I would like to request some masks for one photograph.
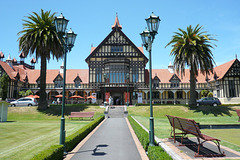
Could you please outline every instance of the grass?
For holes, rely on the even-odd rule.
[[[168,138],[170,135],[171,128],[168,120],[165,116],[166,114],[193,119],[198,123],[203,124],[240,124],[238,121],[238,117],[234,109],[240,109],[240,106],[233,107],[223,106],[214,107],[210,106],[202,106],[196,109],[192,109],[186,106],[180,105],[161,105],[159,106],[153,106],[155,135],[160,138]],[[205,134],[218,138],[222,140],[221,144],[240,152],[240,142],[239,135],[240,129],[218,130],[220,129],[214,130],[209,130],[205,129],[201,131]],[[149,106],[138,106],[136,107],[132,107],[128,108],[129,115],[133,116],[141,123],[147,128],[149,129],[149,115],[150,111]]]
[[[1,141],[0,150],[0,159],[9,160],[25,160],[29,159],[39,152],[55,144],[59,144],[60,122],[61,115],[58,113],[61,107],[60,105],[55,107],[51,107],[43,112],[38,111],[35,107],[9,107],[8,114],[8,122],[0,123],[0,143]],[[82,121],[76,120],[68,120],[67,116],[65,116],[66,120],[65,127],[66,125],[66,136],[70,135],[90,122],[92,122],[87,119]],[[66,108],[66,113],[70,113],[71,111],[75,111],[79,110],[84,111],[94,111],[96,117],[103,113],[104,109],[99,108],[99,106],[76,106],[72,107],[68,106]]]

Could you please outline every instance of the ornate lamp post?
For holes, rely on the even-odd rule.
[[[152,146],[154,146],[154,122],[152,104],[152,62],[151,58],[152,44],[155,38],[155,36],[157,33],[160,22],[160,20],[159,16],[156,16],[152,11],[152,13],[149,18],[145,19],[147,23],[148,29],[147,28],[141,33],[140,33],[142,40],[143,44],[148,52],[149,52],[149,80],[150,98],[150,126],[149,137],[150,141],[149,145]]]
[[[104,89],[104,107],[106,107],[106,102],[105,104],[106,98],[106,94],[105,96],[106,92],[106,83],[107,77],[107,73],[104,73],[104,82],[105,80]]]
[[[127,107],[129,107],[129,103],[128,90],[129,77],[129,73],[126,73],[126,77],[127,87]]]
[[[66,28],[69,20],[65,19],[65,17],[61,14],[60,16],[55,18],[55,22],[56,30],[61,41],[63,46],[64,56],[64,64],[63,81],[63,88],[62,107],[62,111],[61,115],[62,115],[61,119],[60,136],[60,144],[63,145],[64,145],[64,151],[65,149],[65,132],[66,134],[65,127],[65,120],[64,116],[65,110],[65,90],[66,72],[66,66],[67,52],[70,52],[73,46],[77,35],[70,29],[66,34]]]

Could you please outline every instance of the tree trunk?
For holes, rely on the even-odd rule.
[[[41,57],[41,63],[40,78],[40,92],[39,90],[40,96],[38,106],[38,110],[43,110],[47,109],[48,105],[47,99],[46,88],[46,71],[47,67],[46,58],[44,55],[44,53]]]
[[[195,76],[194,71],[190,69],[190,97],[189,106],[192,107],[196,107],[196,88],[195,90],[196,86],[196,80]]]

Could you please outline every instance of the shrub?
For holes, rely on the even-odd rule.
[[[149,146],[148,149],[148,156],[150,160],[172,160],[172,158],[159,146]]]
[[[101,123],[104,118],[104,116],[101,116],[99,117],[82,128],[78,130],[78,131],[71,135],[66,137],[65,143],[66,149],[67,153],[68,152],[75,148],[75,146],[89,134],[97,125]]]
[[[52,145],[51,147],[45,150],[34,156],[31,160],[54,160],[52,159],[57,160],[62,160],[63,158],[64,149],[63,145]]]
[[[148,151],[148,156],[150,160],[167,160],[171,160],[172,158],[159,146],[149,146],[149,136],[148,132],[147,132],[130,116],[128,116],[128,119],[135,133],[142,145],[145,151]],[[155,144],[157,144],[156,142],[155,140]]]

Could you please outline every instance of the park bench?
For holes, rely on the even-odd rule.
[[[94,115],[94,112],[71,112],[70,117],[69,115],[69,119],[72,118],[70,119],[75,118],[80,118],[78,119],[82,118],[86,118],[85,117],[92,119]]]
[[[224,152],[221,151],[220,147],[220,143],[219,143],[221,140],[215,138],[202,134],[198,125],[194,120],[185,118],[179,117],[174,116],[166,115],[171,125],[171,137],[173,137],[174,141],[175,144],[176,142],[176,135],[182,135],[181,137],[181,141],[179,146],[192,145],[196,145],[198,146],[197,151],[197,153],[195,153],[195,157],[203,157],[216,156],[221,157],[225,156]],[[214,142],[217,146],[220,153],[221,154],[210,154],[200,155],[200,147],[204,145],[202,144],[207,141],[211,141]],[[183,144],[183,140],[187,134],[190,134],[196,136],[198,141],[198,144],[194,143],[195,144]],[[176,133],[175,130],[176,129],[183,131],[180,133]],[[200,139],[205,140],[201,142]]]
[[[237,114],[239,118],[238,121],[239,123],[240,121],[240,109],[236,109]]]

